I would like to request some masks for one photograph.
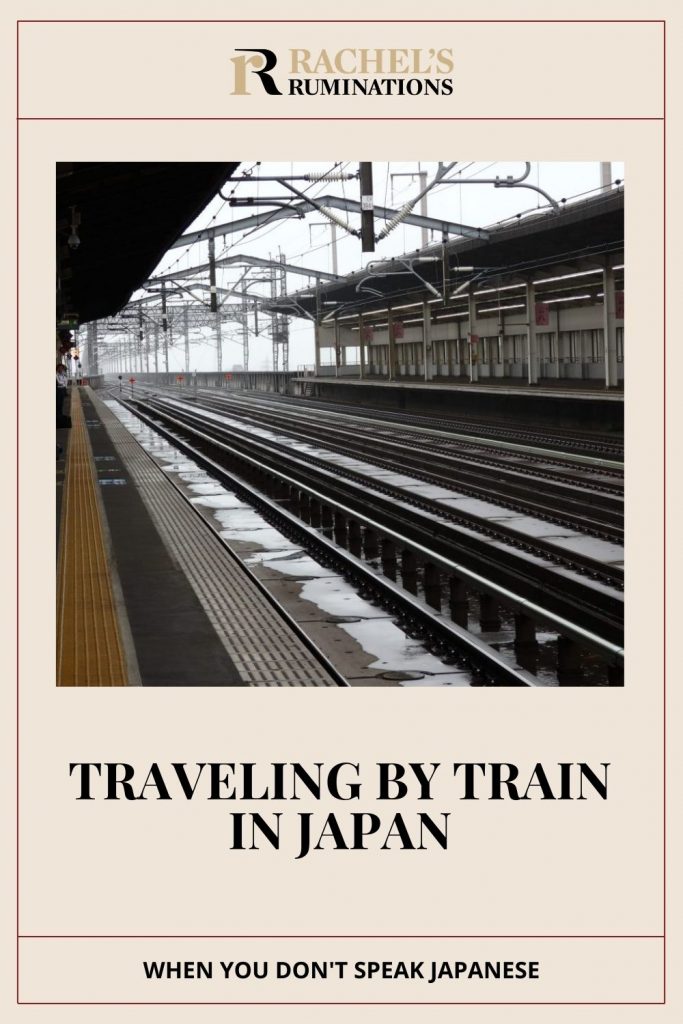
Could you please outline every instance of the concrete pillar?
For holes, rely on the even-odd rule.
[[[397,555],[395,543],[392,539],[383,538],[381,544],[381,562],[383,574],[392,580],[396,581],[397,567]]]
[[[577,685],[580,681],[580,648],[575,641],[567,637],[560,635],[557,642],[557,669],[558,681],[560,685]]]
[[[441,576],[438,567],[428,562],[424,567],[424,589],[426,602],[432,607],[441,612],[442,595],[441,592]]]
[[[471,338],[476,334],[476,305],[474,292],[470,289],[468,293],[468,374],[470,382],[474,382],[478,381],[478,346],[473,346]]]
[[[455,321],[456,331],[456,338],[454,342],[452,339],[446,341],[448,356],[448,373],[450,377],[460,376],[461,320]],[[453,357],[453,351],[455,347],[455,360]],[[456,362],[457,364],[457,375],[455,370]]]
[[[397,373],[396,346],[393,331],[393,314],[390,307],[387,312],[388,326],[388,378],[391,382],[396,379]]]
[[[463,580],[458,577],[452,576],[449,581],[449,607],[451,618],[456,624],[466,629],[468,626],[468,605],[466,588]]]
[[[417,558],[413,551],[409,549],[403,549],[401,555],[401,578],[403,587],[413,594],[417,594]]]
[[[185,351],[185,375],[189,374],[190,365],[189,364],[190,360],[189,349],[189,313],[188,308],[186,305],[183,310],[183,327]]]
[[[365,350],[363,338],[363,332],[364,328],[362,314],[359,313],[358,318],[359,344],[359,378],[362,379],[365,377]]]
[[[320,372],[320,325],[317,319],[314,323],[314,334],[315,356],[315,371],[316,377]]]
[[[321,516],[321,523],[323,527],[323,531],[326,537],[330,538],[332,535],[335,520],[334,513],[328,505],[324,505]]]
[[[535,291],[535,285],[533,281],[529,281],[526,285],[527,331],[527,351],[528,373],[528,382],[530,385],[538,383],[538,345],[536,332],[535,313],[535,304],[536,300]]]
[[[362,535],[360,523],[354,520],[350,520],[348,524],[348,543],[349,551],[356,556],[360,556],[362,547]]]
[[[340,330],[337,318],[335,316],[334,321],[334,340],[335,362],[335,376],[339,377],[340,361]]]
[[[604,346],[605,388],[614,387],[617,383],[616,336],[615,297],[615,285],[614,270],[610,267],[605,267],[603,271],[603,324]]]
[[[347,533],[348,525],[346,517],[342,512],[335,510],[334,513],[334,539],[337,544],[345,548],[347,544]]]
[[[482,593],[479,598],[480,624],[482,631],[489,632],[494,632],[500,629],[501,624],[500,620],[499,607],[497,600],[489,594]]]
[[[366,527],[363,534],[363,550],[364,556],[368,559],[374,559],[378,557],[379,551],[379,539],[377,534],[371,529]]]
[[[433,375],[431,367],[433,359],[431,309],[429,303],[425,300],[423,303],[423,358],[424,380],[427,381],[431,380]]]

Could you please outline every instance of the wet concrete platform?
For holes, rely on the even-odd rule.
[[[336,686],[336,682],[230,555],[178,492],[161,468],[150,458],[104,403],[87,387],[79,391],[86,430],[95,495],[105,535],[110,577],[117,604],[116,610],[128,665],[128,683],[158,686]],[[75,631],[75,643],[86,645],[89,639]]]
[[[446,418],[470,415],[495,419],[506,419],[557,428],[623,435],[624,423],[624,393],[622,388],[609,389],[586,386],[588,382],[581,381],[574,387],[569,381],[550,386],[545,382],[536,385],[516,384],[508,380],[480,382],[393,381],[322,376],[296,378],[289,384],[293,394],[313,398],[317,397],[332,401]]]

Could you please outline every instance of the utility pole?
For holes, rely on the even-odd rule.
[[[189,374],[190,368],[189,337],[189,312],[188,305],[185,305],[183,309],[183,328],[185,347],[185,375]]]
[[[165,282],[162,282],[161,289],[162,311],[162,327],[164,343],[165,365],[165,371],[167,374],[169,369],[168,350],[168,322],[167,305],[166,286]]]
[[[371,162],[359,163],[360,177],[361,207],[361,232],[362,252],[375,252],[374,219],[373,174]]]
[[[333,222],[312,222],[309,226],[309,239],[312,243],[311,233],[311,229],[318,226],[327,227],[331,228],[331,243],[332,265],[332,272],[335,276],[338,275],[338,260],[337,237],[337,225]]]
[[[215,324],[217,351],[217,369],[220,374],[222,370],[222,328],[220,316],[220,311],[216,312]]]
[[[248,341],[249,337],[248,324],[248,317],[247,296],[245,291],[241,294],[242,312],[242,340],[243,350],[242,363],[244,371],[248,370],[249,358],[249,348]]]
[[[420,215],[424,217],[428,217],[427,180],[427,172],[421,170],[418,162],[418,168],[417,172],[397,172],[391,174],[392,188],[392,203],[394,203],[393,192],[393,179],[397,177],[410,177],[411,179],[417,176],[420,184]],[[429,243],[428,232],[428,228],[424,226],[421,229],[421,247],[426,248]]]
[[[288,352],[289,344],[289,324],[286,315],[284,314],[280,317],[281,322],[280,326],[281,328],[280,335],[282,347],[282,367],[283,371],[287,372],[289,368]],[[287,287],[286,282],[285,256],[281,252],[280,259],[282,266],[280,273],[280,292],[281,296],[285,296]]]
[[[88,353],[89,373],[93,376],[99,375],[99,356],[98,351],[97,322],[93,321],[87,325]]]
[[[272,317],[272,353],[273,371],[277,373],[278,367],[278,344],[279,318],[277,314],[273,312]],[[275,267],[271,265],[270,272],[270,289],[271,299],[275,299],[277,294],[277,272]]]
[[[215,314],[218,310],[216,280],[215,249],[215,239],[212,233],[208,240],[209,277],[210,291],[210,310]]]
[[[142,354],[144,342],[143,317],[142,309],[141,305],[138,309],[138,338],[140,358],[140,372],[142,372]],[[146,372],[149,373],[149,368],[148,349],[145,353],[146,357]]]

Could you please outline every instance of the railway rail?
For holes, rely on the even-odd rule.
[[[619,567],[591,564],[591,558],[564,559],[539,537],[529,544],[478,530],[457,516],[448,515],[375,486],[346,467],[325,465],[309,452],[283,447],[264,430],[257,437],[253,426],[243,429],[210,410],[138,390],[135,396],[112,395],[220,478],[226,476],[271,518],[284,522],[284,529],[298,531],[304,545],[324,558],[345,561],[344,573],[354,579],[455,659],[471,659],[483,683],[536,686],[535,676],[523,668],[523,663],[532,664],[538,629],[553,630],[557,635],[556,675],[559,682],[580,681],[582,663],[597,664],[605,682],[619,685],[623,678],[623,599],[618,589],[624,576]],[[495,628],[501,614],[514,615],[516,666],[473,632],[468,611],[468,593],[479,601],[481,627]]]
[[[439,438],[425,438],[405,430],[359,430],[352,416],[343,417],[341,422],[325,422],[317,410],[278,409],[278,404],[263,400],[217,397],[203,390],[196,399],[202,406],[224,411],[246,421],[264,425],[296,438],[314,443],[347,455],[353,454],[378,466],[401,472],[408,472],[418,480],[456,489],[461,493],[617,543],[623,543],[623,486],[620,469],[616,464],[606,467],[603,460],[589,459],[587,465],[575,466],[550,453],[498,457],[488,449]]]

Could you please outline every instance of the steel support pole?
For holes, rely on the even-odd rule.
[[[162,325],[164,345],[165,363],[165,371],[167,375],[169,370],[168,351],[168,321],[167,306],[166,287],[165,283],[162,283],[161,290]]]
[[[217,299],[216,276],[215,247],[215,239],[213,234],[210,234],[208,241],[209,280],[210,288],[210,311],[217,314],[218,308]]]
[[[243,367],[244,371],[247,371],[249,367],[249,339],[247,302],[246,295],[243,295],[242,300],[243,309],[242,326],[242,346],[243,350],[242,359]]]
[[[286,315],[281,315],[281,325],[280,340],[282,348],[282,370],[287,372],[289,368],[289,324]],[[287,291],[285,257],[282,253],[279,260],[282,265],[280,272],[280,295],[285,296]]]
[[[424,379],[426,382],[432,380],[432,357],[433,353],[432,344],[432,333],[431,310],[429,303],[425,300],[423,304],[423,361]]]
[[[339,377],[340,361],[340,330],[338,320],[335,316],[334,321],[334,340],[335,362],[335,377]]]
[[[315,374],[317,377],[320,373],[320,324],[318,319],[316,318],[314,325],[314,336],[315,358]]]
[[[610,267],[605,267],[603,271],[603,328],[604,348],[605,388],[615,387],[617,383],[616,338],[615,293],[615,279],[614,270]]]
[[[189,337],[189,315],[188,308],[186,305],[183,310],[183,328],[185,348],[185,375],[189,374],[190,368]]]
[[[478,379],[478,367],[477,363],[478,351],[476,350],[472,340],[476,335],[476,300],[473,292],[470,288],[468,292],[468,336],[467,340],[468,370],[468,374],[470,382],[476,382]]]
[[[533,281],[528,281],[526,285],[527,333],[528,384],[533,385],[538,383],[538,347],[535,317],[535,304],[536,300],[535,285]]]
[[[396,344],[394,334],[394,330],[393,313],[390,306],[387,311],[388,329],[388,378],[391,382],[396,379]]]
[[[375,252],[374,225],[373,171],[371,162],[359,163],[360,177],[361,207],[361,240],[363,252]]]
[[[220,312],[216,312],[215,321],[216,345],[217,351],[217,369],[218,373],[222,373],[222,328],[220,316]]]
[[[362,379],[365,377],[365,351],[363,335],[364,327],[362,314],[359,313],[358,318],[359,344],[359,378]]]

